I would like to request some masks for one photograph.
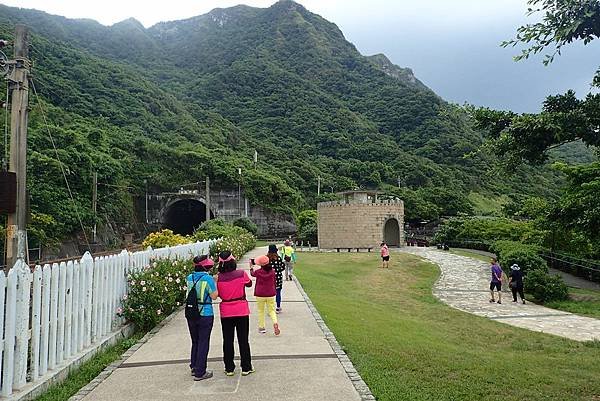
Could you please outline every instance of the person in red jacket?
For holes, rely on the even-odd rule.
[[[258,309],[258,316],[259,324],[258,331],[262,334],[266,333],[265,324],[265,308],[273,323],[274,333],[276,336],[280,334],[276,311],[275,310],[275,298],[276,294],[275,277],[275,272],[270,263],[270,259],[266,255],[262,255],[251,261],[250,275],[256,278],[255,290],[254,293]],[[261,266],[259,270],[254,270],[253,265]]]

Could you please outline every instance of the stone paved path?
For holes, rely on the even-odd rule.
[[[248,289],[247,294],[251,309],[250,324],[250,343],[255,373],[243,378],[240,374],[238,359],[235,377],[227,377],[223,372],[221,330],[219,319],[216,315],[211,340],[208,368],[214,372],[214,378],[200,382],[194,382],[190,376],[189,365],[190,340],[183,312],[179,313],[136,351],[109,376],[83,398],[87,401],[173,400],[249,401],[254,400],[278,400],[311,401],[315,400],[346,401],[375,400],[371,395],[359,395],[354,383],[364,384],[354,369],[353,374],[358,377],[349,378],[348,358],[338,346],[333,348],[318,324],[301,292],[294,282],[285,281],[283,292],[283,312],[279,317],[282,334],[277,338],[271,330],[262,336],[257,333],[256,305],[252,294],[254,289]],[[259,248],[246,255],[238,266],[248,269],[248,257],[255,257],[266,252],[266,248]],[[217,305],[214,313],[218,313]]]
[[[457,309],[480,316],[484,316],[497,321],[519,327],[560,336],[579,341],[600,340],[600,320],[581,316],[536,305],[529,302],[525,305],[512,302],[512,295],[508,289],[503,289],[503,304],[489,303],[489,281],[490,277],[489,264],[475,259],[456,255],[430,248],[405,247],[400,251],[414,254],[429,260],[440,267],[441,273],[439,280],[434,284],[433,294],[443,302]]]

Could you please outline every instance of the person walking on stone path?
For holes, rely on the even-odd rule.
[[[277,248],[275,244],[271,244],[268,248],[267,256],[270,260],[271,265],[275,271],[275,277],[276,299],[276,313],[282,313],[281,302],[281,297],[283,282],[283,273],[285,270],[285,263],[278,254]]]
[[[207,255],[203,255],[194,257],[194,272],[186,277],[188,295],[194,290],[197,296],[193,297],[188,296],[188,299],[193,299],[196,305],[190,306],[197,308],[199,313],[193,310],[190,314],[186,309],[186,318],[191,339],[192,344],[191,348],[190,363],[191,373],[195,381],[210,379],[213,375],[212,371],[207,371],[207,358],[209,350],[211,333],[214,321],[214,316],[212,304],[212,300],[216,299],[218,295],[217,287],[214,280],[207,272],[213,267],[214,263]]]
[[[281,255],[285,263],[286,270],[285,271],[286,280],[292,280],[293,276],[294,265],[296,261],[296,255],[295,250],[291,244],[291,240],[285,240],[284,245],[280,250]]]
[[[250,312],[244,288],[252,286],[252,282],[246,271],[238,270],[236,260],[230,251],[223,251],[219,255],[217,286],[219,296],[222,300],[219,306],[223,339],[223,357],[226,376],[233,376],[235,368],[234,357],[234,331],[237,336],[241,362],[242,375],[246,376],[254,372],[251,360],[251,352],[248,339],[249,333],[249,318]]]
[[[494,296],[494,289],[496,289],[498,294],[498,298],[497,303],[501,305],[501,291],[502,279],[503,271],[498,263],[496,258],[492,258],[491,263],[491,275],[490,290],[491,298],[489,302],[492,303],[496,302]]]
[[[509,278],[509,288],[511,289],[513,297],[513,302],[517,303],[517,292],[520,297],[523,304],[527,303],[526,302],[524,296],[523,275],[521,270],[517,263],[511,266],[511,270]]]
[[[260,334],[266,334],[265,317],[265,308],[272,321],[275,335],[278,336],[280,333],[277,316],[275,309],[275,297],[276,293],[275,284],[275,271],[272,266],[268,256],[262,255],[254,260],[251,260],[251,264],[260,266],[260,269],[255,271],[252,265],[250,268],[250,275],[256,278],[254,293],[256,300],[258,311],[258,330]]]
[[[390,260],[389,248],[385,242],[382,242],[380,245],[381,249],[380,250],[382,261],[382,268],[389,268],[389,258]]]

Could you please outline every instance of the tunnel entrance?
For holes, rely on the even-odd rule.
[[[163,227],[172,230],[175,234],[189,235],[193,234],[194,230],[198,228],[206,219],[206,205],[201,201],[194,199],[182,199],[171,204],[166,211],[163,220]],[[211,211],[211,218],[214,217]]]

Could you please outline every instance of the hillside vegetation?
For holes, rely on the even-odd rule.
[[[238,6],[179,21],[160,23],[147,29],[132,18],[108,27],[90,20],[72,20],[37,11],[0,6],[0,34],[10,39],[15,22],[28,24],[32,31],[31,57],[34,61],[34,82],[40,99],[33,94],[30,129],[29,182],[32,210],[48,232],[39,236],[59,237],[79,229],[73,206],[70,202],[41,114],[42,107],[47,113],[51,132],[68,175],[85,226],[91,226],[91,171],[99,171],[101,216],[124,225],[133,224],[132,195],[142,194],[146,179],[151,191],[175,189],[209,175],[217,186],[237,186],[237,166],[243,167],[242,185],[252,203],[289,213],[315,207],[317,176],[327,191],[357,188],[380,188],[405,198],[409,219],[431,218],[474,210],[468,195],[482,204],[498,204],[489,200],[515,193],[553,198],[561,181],[561,173],[550,169],[521,166],[511,176],[499,175],[494,168],[498,160],[477,150],[483,141],[466,111],[444,101],[415,77],[410,69],[393,65],[383,54],[365,58],[344,37],[338,27],[290,0],[283,0],[266,9]],[[259,155],[258,167],[251,168],[255,148]]]

